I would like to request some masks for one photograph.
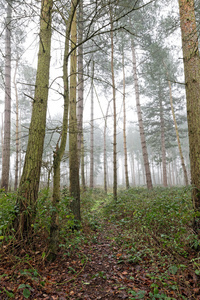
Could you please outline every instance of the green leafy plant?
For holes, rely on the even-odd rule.
[[[18,288],[19,289],[23,289],[23,296],[27,299],[30,297],[31,293],[30,289],[31,291],[31,286],[28,284],[20,284]]]
[[[15,298],[15,295],[11,292],[9,292],[4,286],[3,290],[9,298]]]
[[[129,293],[133,296],[135,297],[133,299],[132,297],[129,299],[133,300],[140,299],[144,299],[146,294],[146,291],[142,290],[136,291],[138,292],[130,290]]]

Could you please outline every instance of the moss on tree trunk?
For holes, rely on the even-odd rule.
[[[53,2],[52,0],[43,0],[41,4],[40,33],[40,37],[36,83],[35,93],[33,103],[32,114],[29,132],[29,136],[23,171],[18,191],[17,200],[17,204],[19,207],[19,211],[15,220],[14,226],[19,237],[26,237],[31,230],[36,214],[36,206],[38,195],[43,149],[44,140],[45,134],[47,105],[49,84],[50,55],[51,45],[51,18]]]
[[[77,85],[76,81],[77,71],[77,58],[76,51],[77,35],[76,16],[76,12],[75,12],[72,24],[71,31],[71,56],[70,63],[71,61],[70,70],[70,101],[69,124],[69,155],[70,177],[70,196],[72,197],[71,204],[71,209],[74,216],[76,220],[81,220],[80,209],[80,197],[79,174],[79,164],[77,144],[77,135],[78,131],[77,127],[76,104],[76,91]]]

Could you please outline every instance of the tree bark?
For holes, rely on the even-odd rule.
[[[83,109],[84,89],[83,66],[83,46],[82,42],[83,38],[83,0],[80,0],[79,3],[78,24],[78,76],[78,110],[77,114],[78,130],[78,150],[79,162],[79,166],[81,166],[81,181],[83,190],[87,189],[86,188],[85,184],[84,165],[84,153],[83,132]]]
[[[113,120],[114,118],[113,127],[113,196],[115,201],[117,201],[117,125],[116,106],[116,91],[115,84],[114,65],[114,44],[113,27],[113,23],[112,10],[110,6],[110,17],[111,29],[110,33],[111,45],[111,65],[112,81],[113,101]]]
[[[135,164],[134,157],[134,153],[132,153],[131,156],[132,166],[131,171],[132,169],[132,182],[133,186],[136,186],[135,171]]]
[[[19,178],[19,182],[21,178],[22,164],[22,150],[21,135],[21,111],[20,109],[19,118],[19,176],[18,174]]]
[[[94,81],[94,61],[92,61],[92,65],[91,80],[91,114],[90,125],[91,129],[90,134],[90,187],[91,189],[94,188]]]
[[[107,108],[106,114],[105,116],[104,131],[104,190],[106,194],[107,192],[107,186],[108,188],[107,179],[107,151],[106,142],[107,126],[107,122],[108,112],[110,104],[110,103],[109,101]]]
[[[1,188],[4,188],[6,192],[8,189],[9,182],[10,162],[10,143],[11,121],[11,19],[12,11],[10,1],[7,1],[7,12],[6,23],[5,44],[5,101],[4,122],[4,137],[2,158],[2,173]]]
[[[42,0],[41,7],[40,30],[40,36],[38,60],[37,72],[35,88],[35,92],[33,104],[31,121],[29,131],[29,136],[23,171],[18,191],[17,200],[17,204],[19,207],[19,212],[15,220],[14,225],[15,228],[19,237],[27,237],[32,230],[32,225],[34,223],[36,212],[36,202],[38,197],[38,193],[40,177],[44,140],[45,134],[47,105],[49,84],[50,55],[51,45],[51,24],[53,0]]]
[[[133,70],[134,80],[135,92],[136,102],[137,114],[138,118],[140,135],[142,150],[143,157],[145,170],[146,180],[148,190],[153,188],[151,176],[150,167],[149,162],[145,135],[141,109],[140,102],[139,88],[137,72],[136,61],[136,57],[134,43],[132,39],[131,43],[132,55]]]
[[[124,56],[124,52],[123,50],[122,57],[122,64],[123,82],[123,136],[124,154],[124,159],[125,177],[126,189],[129,189],[130,185],[129,184],[128,167],[128,162],[127,149],[126,132],[126,91],[125,87],[126,87],[125,77],[125,73]]]
[[[68,66],[69,44],[71,28],[72,20],[77,6],[77,2],[71,5],[71,9],[69,17],[66,22],[65,39],[65,47],[63,65],[63,73],[64,95],[64,108],[63,115],[62,130],[61,135],[57,143],[56,148],[54,152],[53,159],[53,170],[54,174],[53,179],[53,191],[52,204],[53,210],[52,210],[50,231],[49,250],[49,254],[48,259],[51,261],[55,260],[59,236],[59,216],[58,211],[59,213],[60,191],[60,168],[61,162],[65,149],[67,138],[68,121],[69,99],[69,95],[68,72]],[[60,145],[58,143],[61,138]]]
[[[4,142],[3,144],[4,130],[4,113],[2,113],[1,116],[1,144],[2,158],[2,163],[3,161],[3,146]]]
[[[15,177],[14,190],[17,191],[18,184],[19,172],[19,106],[17,84],[16,79],[18,67],[18,59],[17,57],[15,70],[14,77],[14,81],[13,79],[15,91],[16,103],[16,130],[15,128],[16,132],[15,136],[16,142],[15,140],[16,146],[16,152],[15,169]]]
[[[82,133],[81,142],[81,173],[82,185],[83,191],[86,191],[85,173],[85,157],[84,142],[83,135]]]
[[[191,182],[193,187],[192,191],[192,195],[193,205],[196,212],[200,213],[200,192],[199,194],[200,186],[200,150],[199,152],[200,144],[200,76],[200,60],[198,44],[198,37],[197,26],[195,17],[194,2],[193,0],[179,0],[180,20],[182,39],[183,58],[184,64],[185,81],[187,104],[187,116],[188,122],[189,142],[190,154],[191,176]],[[194,229],[199,232],[200,229],[200,218],[198,215],[194,221]]]
[[[165,139],[165,132],[164,123],[163,106],[161,96],[160,90],[159,92],[159,96],[160,114],[160,121],[161,139],[161,145],[162,159],[162,163],[163,179],[163,183],[164,187],[167,187],[168,183],[167,182],[167,169],[166,156]]]
[[[69,104],[70,102],[69,125],[69,158],[70,180],[70,187],[69,187],[71,199],[71,209],[75,219],[75,220],[81,221],[80,208],[80,197],[79,174],[79,164],[77,144],[77,125],[76,104],[77,106],[76,99],[76,92],[77,84],[76,80],[77,72],[77,57],[76,53],[77,33],[76,16],[76,12],[75,12],[72,23],[71,30],[71,45],[70,68],[70,99]]]

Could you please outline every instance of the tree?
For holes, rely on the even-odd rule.
[[[91,76],[91,111],[90,124],[91,128],[90,133],[90,187],[91,189],[94,188],[94,64],[93,56],[92,54],[92,59]]]
[[[124,49],[122,49],[122,63],[123,81],[123,116],[123,131],[124,149],[124,158],[125,176],[126,187],[128,190],[129,186],[128,168],[127,155],[127,150],[126,133],[126,84],[125,79],[126,81],[125,75],[125,71],[124,54]]]
[[[117,122],[116,103],[116,91],[115,82],[114,63],[114,38],[113,29],[114,31],[113,24],[113,10],[111,6],[109,8],[110,18],[110,22],[111,26],[110,30],[111,48],[111,66],[112,82],[113,102],[113,196],[115,201],[117,201]]]
[[[178,128],[176,117],[173,104],[172,90],[171,81],[170,82],[168,72],[166,69],[166,74],[168,78],[169,93],[171,109],[174,123],[176,134],[177,140],[179,151],[179,153],[181,161],[182,169],[183,169],[185,185],[187,186],[189,184],[188,179],[187,170],[185,164],[184,158],[181,145],[179,133]],[[165,62],[164,64],[165,68],[166,68]]]
[[[197,26],[195,16],[194,4],[194,0],[179,0],[180,22],[182,37],[183,60],[184,64],[185,82],[186,91],[187,107],[188,130],[189,136],[190,159],[191,171],[191,182],[193,187],[192,192],[192,198],[195,211],[199,213],[195,216],[194,224],[194,229],[199,232],[200,228],[200,159],[200,150],[199,152],[200,144],[200,84],[200,60],[198,40]]]
[[[18,94],[16,78],[18,68],[18,64],[19,62],[17,58],[16,63],[16,64],[14,76],[14,85],[15,89],[16,105],[16,153],[15,170],[15,179],[14,190],[17,191],[18,184],[19,162],[19,103]]]
[[[65,150],[67,138],[68,120],[69,98],[68,70],[69,50],[69,44],[70,38],[71,28],[73,21],[72,22],[78,4],[78,0],[72,2],[70,13],[68,18],[66,21],[65,44],[64,58],[63,63],[63,72],[64,94],[64,106],[62,128],[61,135],[57,142],[56,148],[54,152],[53,167],[54,174],[53,179],[53,192],[52,207],[54,208],[52,213],[51,220],[50,234],[49,251],[50,251],[48,259],[50,260],[54,260],[56,256],[56,252],[59,235],[59,214],[58,216],[59,207],[58,207],[60,200],[60,166],[63,155]]]
[[[51,26],[52,14],[53,0],[42,0],[41,4],[40,25],[40,35],[37,72],[35,87],[35,93],[33,103],[31,122],[29,130],[29,136],[23,171],[17,195],[17,206],[20,207],[14,222],[14,226],[17,232],[18,238],[24,237],[26,238],[31,231],[34,221],[36,213],[36,207],[39,185],[42,160],[43,148],[45,134],[47,105],[49,85],[50,54],[51,46]]]
[[[7,12],[6,23],[5,44],[5,101],[4,122],[4,140],[3,144],[2,163],[2,173],[1,188],[4,188],[6,192],[8,189],[9,182],[10,162],[10,145],[11,123],[11,14],[12,16],[11,0],[7,0]]]
[[[80,0],[79,4],[78,17],[78,69],[78,110],[77,114],[78,130],[78,147],[79,161],[79,165],[81,165],[81,179],[83,190],[87,189],[86,188],[85,184],[84,163],[84,153],[83,132],[83,102],[84,96],[83,98],[84,93],[84,89],[83,64],[83,43],[82,45],[83,37],[83,29],[84,31],[83,22],[83,0]]]
[[[163,185],[167,187],[167,164],[171,159],[169,149],[177,147],[176,140],[175,128],[171,112],[171,108],[169,94],[168,77],[163,62],[167,65],[171,79],[175,80],[178,67],[171,55],[168,49],[161,44],[160,41],[152,41],[147,50],[145,61],[142,66],[143,79],[145,80],[145,83],[141,89],[144,95],[148,97],[149,99],[143,107],[145,119],[144,123],[147,134],[147,142],[153,152],[152,159],[155,160],[161,159],[162,165],[162,175]],[[177,123],[182,127],[186,120],[184,114],[183,97],[177,95],[173,99],[175,109],[177,116]],[[180,133],[183,137],[183,128],[180,128]]]
[[[110,104],[110,102],[109,100],[107,107],[106,114],[104,120],[104,156],[103,154],[104,160],[103,158],[104,164],[104,190],[106,194],[107,192],[107,151],[106,142],[107,124],[108,113]]]
[[[163,179],[163,183],[164,187],[167,187],[168,183],[167,182],[167,165],[166,158],[165,135],[165,125],[164,114],[163,103],[161,91],[161,87],[160,78],[158,81],[159,91],[158,90],[159,103],[159,110],[160,122],[161,140],[161,145],[162,161]]]
[[[77,35],[76,14],[76,10],[73,17],[71,29],[71,46],[70,69],[70,99],[69,103],[70,107],[69,118],[69,156],[70,178],[70,196],[72,197],[71,204],[71,209],[75,219],[79,221],[81,220],[80,209],[80,197],[79,174],[79,164],[77,144],[77,129],[76,100],[76,93],[77,83],[76,79],[77,75],[77,57],[76,53]]]
[[[149,162],[147,149],[146,140],[144,129],[142,114],[140,103],[140,99],[139,86],[137,72],[136,59],[135,48],[133,39],[132,38],[131,43],[132,56],[133,70],[134,81],[135,91],[136,102],[137,114],[138,118],[140,135],[141,141],[143,158],[144,162],[146,178],[147,186],[148,189],[152,189],[153,188],[151,176],[150,167]]]

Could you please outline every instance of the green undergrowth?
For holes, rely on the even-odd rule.
[[[119,264],[130,264],[134,266],[138,266],[139,274],[143,274],[143,278],[148,281],[151,286],[148,299],[188,299],[180,289],[191,290],[191,277],[198,282],[200,278],[200,257],[199,252],[200,244],[199,237],[193,232],[192,223],[195,214],[192,206],[191,195],[191,188],[187,187],[172,188],[155,188],[150,191],[144,188],[132,188],[118,191],[118,200],[114,202],[112,193],[106,194],[99,188],[82,191],[81,196],[81,212],[82,220],[81,224],[76,222],[70,210],[70,203],[71,199],[67,188],[62,189],[59,207],[60,237],[58,243],[58,247],[65,256],[70,257],[75,253],[79,255],[80,260],[84,263],[86,259],[82,250],[85,244],[97,244],[99,234],[103,234],[109,241],[112,253]],[[37,213],[35,222],[33,226],[35,236],[38,242],[38,251],[33,252],[41,256],[39,260],[44,261],[47,255],[47,241],[45,248],[42,240],[48,241],[52,210],[51,191],[44,189],[40,191],[37,203]],[[16,193],[0,192],[0,244],[4,245],[3,249],[13,249],[5,246],[10,244],[15,235],[9,229],[15,214]],[[129,289],[130,299],[141,299],[146,292],[142,289],[137,291]],[[28,294],[29,286],[22,285],[23,292]],[[22,259],[20,254],[15,255],[15,259]],[[200,287],[198,285],[192,289],[197,291]],[[169,297],[170,293],[178,297]],[[23,250],[31,258],[32,253],[27,253]]]
[[[164,251],[176,254],[187,258],[188,252],[191,248],[198,249],[200,245],[198,237],[194,233],[192,227],[192,223],[194,216],[194,211],[192,207],[191,194],[190,188],[156,188],[151,191],[141,188],[124,191],[120,191],[119,193],[117,202],[110,200],[104,208],[104,215],[108,220],[108,221],[117,225],[121,234],[120,239],[134,239],[134,244],[139,244],[143,247],[148,244],[151,244],[156,246]]]
[[[133,244],[137,244],[144,248],[148,244],[156,245],[165,252],[169,251],[180,256],[187,257],[190,249],[197,250],[200,246],[199,240],[192,230],[192,222],[194,215],[191,199],[191,192],[190,188],[183,187],[181,188],[155,188],[150,191],[144,188],[134,188],[119,191],[117,203],[114,201],[112,194],[106,195],[102,189],[98,188],[92,190],[90,189],[81,193],[81,208],[82,224],[77,224],[70,210],[70,203],[71,199],[67,187],[61,191],[61,200],[59,206],[59,212],[60,230],[61,238],[67,234],[75,226],[81,234],[86,228],[96,231],[100,228],[105,221],[115,225],[118,229],[119,235],[115,237],[116,243],[119,238],[122,244],[124,240],[134,240]],[[39,194],[37,205],[37,214],[35,222],[33,226],[35,233],[45,232],[49,234],[51,216],[53,208],[51,202],[51,192],[44,188]],[[8,194],[2,191],[0,194],[0,239],[6,236],[6,231],[14,216],[16,197],[15,193]]]
[[[8,233],[8,229],[11,223],[14,218],[15,214],[15,209],[16,197],[15,193],[7,193],[3,190],[0,190],[0,244],[3,240],[7,240],[6,241],[11,238],[11,234],[12,230],[9,235]]]
[[[68,188],[63,188],[61,191],[61,198],[58,206],[60,229],[60,234],[59,247],[71,250],[67,252],[70,253],[75,250],[85,242],[89,242],[87,236],[98,230],[101,225],[98,209],[102,204],[106,196],[102,189],[95,188],[94,190],[89,189],[86,191],[81,192],[81,210],[82,222],[80,223],[75,220],[70,208],[71,197],[70,197]],[[14,219],[16,212],[16,193],[6,193],[2,190],[0,193],[0,245],[9,244],[11,240],[15,240],[15,233],[12,229],[12,220]],[[33,232],[35,236],[44,238],[48,240],[50,230],[51,216],[54,209],[52,206],[52,191],[48,189],[43,189],[39,192],[39,196],[37,202],[37,212],[34,224],[32,224]]]
[[[152,284],[152,291],[149,295],[149,299],[175,299],[169,298],[163,294],[164,290],[175,294],[178,299],[189,299],[178,289],[183,285],[186,291],[191,289],[189,278],[193,277],[198,281],[200,277],[200,257],[199,252],[200,242],[199,238],[193,231],[192,226],[192,222],[195,215],[192,205],[190,188],[182,187],[178,188],[155,188],[151,191],[141,188],[119,191],[117,203],[110,197],[103,209],[103,215],[105,220],[109,224],[111,229],[107,235],[112,241],[112,245],[113,249],[117,249],[115,255],[119,263],[127,263],[140,266],[145,270],[145,276],[151,280]],[[130,299],[140,299],[136,297]]]
[[[120,190],[118,193],[118,200],[115,202],[111,193],[107,195],[100,189],[89,190],[82,195],[82,211],[83,227],[85,226],[96,232],[104,230],[108,239],[112,240],[113,246],[117,245],[121,250],[121,254],[118,258],[118,263],[128,262],[136,264],[146,261],[156,264],[158,261],[162,266],[164,272],[168,272],[169,268],[180,270],[184,269],[184,265],[191,266],[196,275],[200,276],[200,263],[199,254],[200,242],[199,238],[193,231],[192,225],[195,214],[192,206],[191,195],[191,187],[182,187],[164,188],[158,187],[150,191],[145,188],[132,188],[128,190]]]
[[[140,252],[135,256],[129,259],[136,260],[140,260],[143,252],[150,252],[156,249],[158,253],[162,252],[167,254],[168,252],[178,257],[182,257],[187,258],[191,249],[198,250],[200,246],[199,238],[194,233],[192,229],[192,221],[194,217],[194,213],[191,200],[191,192],[190,188],[183,187],[181,188],[155,188],[150,191],[144,188],[132,188],[128,190],[119,190],[117,203],[114,201],[112,194],[106,195],[102,189],[89,189],[81,193],[81,206],[82,224],[77,224],[70,210],[70,203],[71,199],[67,187],[61,191],[61,200],[59,206],[60,234],[61,238],[69,239],[69,234],[75,239],[78,234],[81,244],[82,240],[81,236],[86,231],[97,231],[106,223],[114,224],[117,229],[118,234],[111,238],[117,243],[124,244],[131,243],[132,249],[139,248]],[[44,188],[39,194],[37,205],[37,215],[33,227],[36,234],[43,232],[49,235],[51,215],[53,210],[51,202],[51,192]],[[0,243],[7,237],[6,231],[13,218],[16,198],[15,193],[6,194],[2,191],[0,195]],[[72,230],[76,226],[76,233]]]

